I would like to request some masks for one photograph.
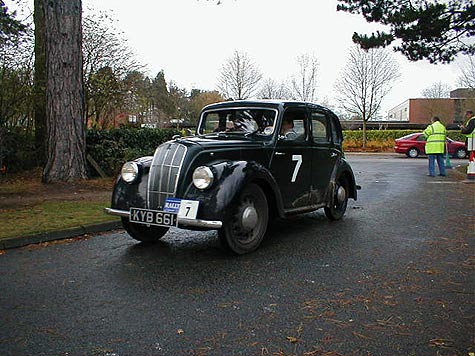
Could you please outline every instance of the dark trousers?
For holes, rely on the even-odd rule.
[[[439,175],[443,176],[447,176],[446,175],[445,161],[444,154],[428,154],[429,162],[429,175],[431,176],[435,176],[435,161],[437,161],[438,169],[439,167]]]

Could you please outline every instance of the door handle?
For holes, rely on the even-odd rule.
[[[282,156],[286,154],[283,152],[275,152],[275,155]]]

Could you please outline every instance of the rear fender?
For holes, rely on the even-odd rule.
[[[357,190],[361,188],[356,184],[355,177],[350,165],[348,163],[344,158],[342,158],[336,168],[333,175],[331,182],[332,186],[334,186],[338,177],[344,175],[349,183],[349,197],[357,201]],[[333,191],[333,189],[330,190]]]

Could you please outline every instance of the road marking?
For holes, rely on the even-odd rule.
[[[454,181],[433,181],[431,182],[426,182],[429,184],[457,184],[462,182]]]

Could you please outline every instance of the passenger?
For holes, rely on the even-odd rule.
[[[284,118],[282,124],[281,131],[281,135],[285,137],[288,140],[294,140],[297,138],[297,134],[294,129],[294,124],[292,119],[290,118]]]

